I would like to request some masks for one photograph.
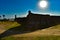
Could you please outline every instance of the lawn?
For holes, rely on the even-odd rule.
[[[0,40],[60,40],[60,36],[44,36],[36,37],[38,36],[32,37],[16,37],[8,36],[10,37],[6,37]]]
[[[23,34],[13,35],[6,37],[5,37],[0,40],[60,40],[60,35],[59,37],[60,33],[60,25],[57,25],[55,26],[41,30],[38,30],[34,32],[28,33]],[[16,22],[10,22],[6,21],[8,22],[0,22],[0,27],[4,29],[5,30],[9,30],[7,29],[13,28],[19,26],[20,26],[20,24]],[[3,25],[3,26],[2,27],[2,25]],[[43,35],[43,36],[42,37],[42,35]]]
[[[7,30],[8,29],[19,26],[20,24],[16,22],[12,21],[3,21],[1,22],[0,23],[0,27]]]
[[[18,27],[16,26],[20,26],[20,24],[14,21],[0,21],[0,33],[1,33],[11,28]]]

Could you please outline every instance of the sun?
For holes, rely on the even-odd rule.
[[[48,4],[48,2],[46,1],[40,1],[38,4],[39,7],[42,8],[46,8]]]

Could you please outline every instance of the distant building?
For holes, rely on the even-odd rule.
[[[60,23],[60,16],[53,16],[40,14],[35,14],[30,11],[28,11],[28,13],[27,17],[21,18],[16,18],[15,21],[19,22],[17,23],[22,23],[26,25],[26,27],[29,27],[32,28],[30,27],[41,28],[47,27]]]

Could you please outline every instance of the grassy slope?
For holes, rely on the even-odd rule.
[[[34,32],[22,34],[14,35],[3,38],[2,40],[60,40],[60,25],[57,25],[55,26],[41,30],[38,30]]]
[[[60,40],[60,36],[46,36],[34,37],[14,37],[10,36],[2,39],[3,40]]]
[[[0,33],[1,33],[9,29],[20,25],[21,24],[18,24],[17,22],[7,21],[3,22],[5,21],[1,22],[0,23]]]

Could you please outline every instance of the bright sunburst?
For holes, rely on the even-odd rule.
[[[38,4],[39,7],[42,8],[46,8],[48,4],[48,2],[46,1],[40,1]]]

